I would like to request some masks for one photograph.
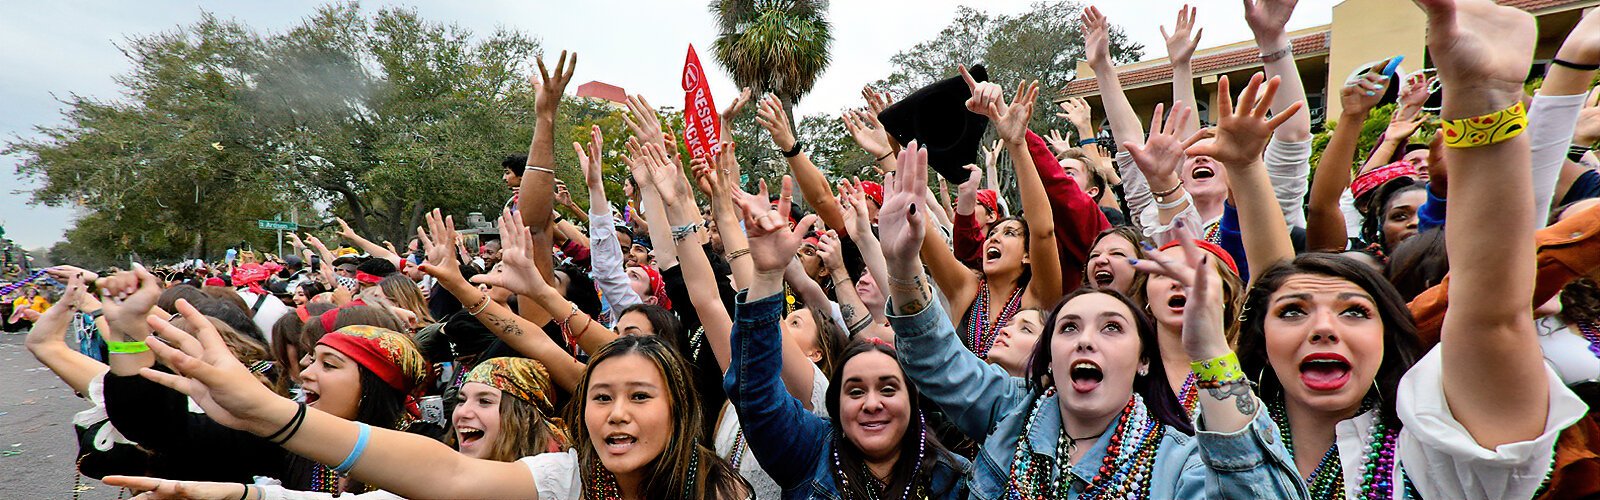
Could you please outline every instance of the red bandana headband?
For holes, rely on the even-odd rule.
[[[375,374],[389,386],[403,393],[409,393],[421,385],[428,373],[427,363],[410,339],[399,333],[387,329],[366,325],[352,325],[324,335],[317,343],[333,349]]]
[[[381,277],[364,272],[358,271],[355,276],[355,279],[359,282],[365,284],[374,285],[380,283],[382,279]]]
[[[658,270],[656,270],[652,265],[637,266],[645,273],[649,279],[649,283],[651,290],[651,295],[656,298],[658,305],[664,308],[671,309],[671,302],[666,291],[664,279]]]
[[[231,275],[233,286],[237,287],[242,286],[247,287],[250,292],[260,295],[267,295],[269,292],[260,286],[260,282],[271,276],[272,271],[264,266],[252,263],[236,267]]]
[[[1404,177],[1416,179],[1419,175],[1415,165],[1406,160],[1401,160],[1359,174],[1351,184],[1352,195],[1358,199],[1391,181]]]
[[[876,203],[881,207],[884,199],[884,187],[880,183],[872,181],[861,181],[860,186],[866,197]]]
[[[1236,263],[1232,256],[1220,246],[1205,240],[1195,240],[1194,242],[1197,247],[1211,254],[1216,258],[1220,260],[1236,275],[1238,275],[1238,268]],[[1180,241],[1174,240],[1159,247],[1158,252],[1181,245]]]

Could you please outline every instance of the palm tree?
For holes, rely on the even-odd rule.
[[[791,114],[796,101],[811,90],[817,79],[830,62],[831,26],[824,17],[828,1],[786,0],[711,0],[709,8],[717,18],[720,33],[713,45],[714,57],[728,70],[738,86],[751,88],[758,94],[770,91],[780,99]]]

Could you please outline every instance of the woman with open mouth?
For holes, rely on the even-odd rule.
[[[962,498],[961,477],[968,463],[945,449],[930,431],[921,409],[917,389],[896,361],[894,347],[876,337],[864,337],[849,345],[836,361],[825,399],[829,418],[812,413],[786,386],[780,371],[794,362],[785,353],[783,269],[791,265],[810,216],[795,229],[789,227],[785,215],[769,209],[759,196],[750,201],[743,204],[754,278],[749,289],[740,295],[733,341],[733,359],[723,384],[736,411],[749,447],[786,498],[886,498],[891,499]],[[920,155],[915,142],[910,143],[900,162]],[[914,255],[919,245],[902,246]],[[919,150],[924,162],[926,150]]]
[[[1131,300],[1113,291],[1083,289],[1070,295],[1048,313],[1026,377],[1013,377],[1000,367],[987,364],[962,347],[951,324],[929,286],[916,252],[925,234],[919,181],[926,164],[903,159],[880,216],[880,231],[889,264],[890,317],[896,336],[899,359],[907,374],[965,435],[982,438],[982,449],[966,481],[972,498],[1196,498],[1210,496],[1277,498],[1304,496],[1281,444],[1255,437],[1273,427],[1240,373],[1203,369],[1208,392],[1201,397],[1202,429],[1197,435],[1165,380],[1155,327]],[[1195,359],[1228,359],[1232,355],[1221,332],[1220,307],[1210,307],[1196,324],[1215,325],[1183,341]],[[1189,291],[1201,299],[1210,292],[1207,273],[1189,272],[1187,279],[1202,291]],[[1230,455],[1229,464],[1208,462],[1212,456]],[[1201,260],[1197,249],[1187,255]]]
[[[1143,238],[1137,228],[1130,226],[1117,226],[1102,231],[1093,242],[1087,259],[1084,264],[1084,283],[1080,286],[1086,286],[1098,289],[1109,289],[1133,297],[1136,280],[1141,274],[1128,263],[1130,259],[1140,259],[1145,258],[1142,248]]]
[[[980,269],[974,271],[963,265],[938,233],[922,242],[921,257],[929,262],[932,276],[950,307],[950,320],[959,324],[964,345],[981,358],[987,357],[998,333],[1017,311],[1026,308],[1045,308],[1062,296],[1061,271],[1051,206],[1041,178],[1033,163],[1026,139],[1028,118],[1033,110],[1031,96],[1037,93],[1037,86],[1020,85],[1010,104],[1006,103],[1001,89],[996,83],[974,83],[969,76],[967,80],[974,96],[966,103],[969,110],[989,117],[1013,159],[1024,216],[1003,218],[990,226],[980,251]]]
[[[1451,166],[1447,257],[1453,264],[1439,344],[1424,354],[1407,304],[1393,286],[1369,267],[1345,256],[1321,254],[1295,256],[1267,174],[1260,164],[1240,162],[1231,173],[1254,285],[1247,299],[1238,348],[1244,372],[1253,376],[1292,451],[1297,472],[1311,488],[1313,498],[1531,498],[1548,481],[1559,432],[1584,416],[1585,405],[1544,361],[1530,306],[1535,288],[1535,228],[1542,225],[1542,211],[1535,208],[1527,127],[1511,127],[1506,133],[1469,137],[1459,132],[1468,123],[1490,123],[1521,116],[1522,85],[1538,34],[1533,15],[1486,0],[1424,4],[1429,20],[1429,52],[1444,88],[1472,88],[1449,95],[1441,109],[1446,150]],[[1593,73],[1550,72],[1586,84]],[[1600,56],[1590,49],[1584,61]]]

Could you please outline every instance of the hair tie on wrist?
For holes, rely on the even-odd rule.
[[[1557,58],[1550,61],[1555,65],[1569,68],[1574,70],[1583,71],[1591,71],[1600,70],[1600,64],[1584,64],[1574,63]]]
[[[889,157],[895,152],[891,149],[891,151],[887,152],[883,155],[878,157],[875,161],[880,162]]]

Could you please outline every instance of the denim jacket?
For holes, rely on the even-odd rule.
[[[783,296],[776,295],[748,302],[744,291],[737,296],[736,320],[732,336],[732,359],[724,379],[724,388],[739,417],[747,443],[764,469],[783,490],[785,498],[842,499],[833,475],[833,454],[834,432],[829,421],[810,412],[786,390],[780,378],[782,359],[782,335],[779,325],[783,315]],[[958,456],[951,455],[944,458],[931,473],[930,498],[963,498],[961,479],[966,472],[968,464]]]
[[[1019,439],[1028,439],[1035,453],[1055,458],[1061,422],[1059,406],[1053,395],[1040,404],[1041,414],[1030,435],[1020,436],[1037,394],[1023,378],[1011,377],[1002,369],[979,360],[962,346],[942,307],[935,303],[911,316],[890,316],[900,362],[925,397],[937,404],[961,431],[984,442],[967,479],[972,498],[989,500],[1003,497]],[[1167,426],[1154,461],[1149,498],[1308,498],[1308,493],[1268,413],[1259,410],[1252,423],[1235,433],[1198,432],[1196,436],[1185,435]],[[1072,468],[1072,489],[1064,498],[1077,498],[1097,472],[1111,437],[1107,431]]]

